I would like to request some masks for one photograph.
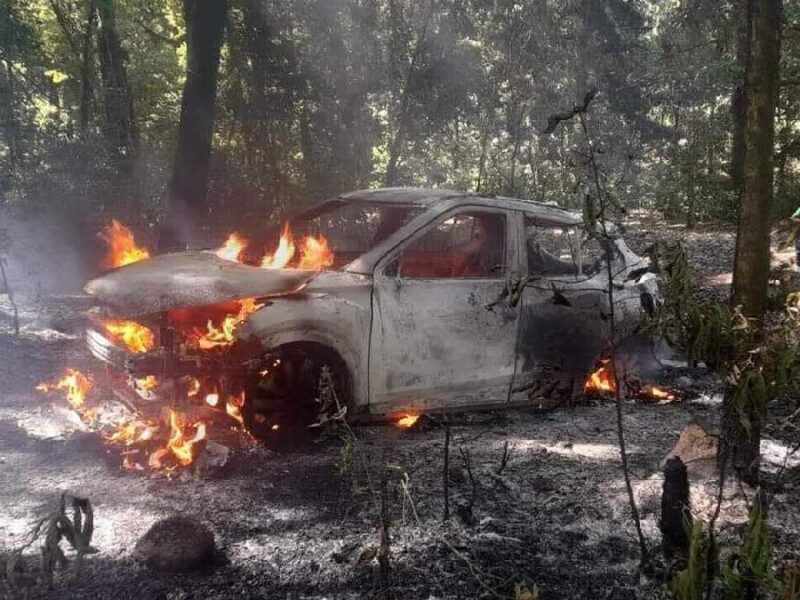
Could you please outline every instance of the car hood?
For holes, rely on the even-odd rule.
[[[264,297],[286,295],[298,291],[316,276],[316,272],[293,269],[270,270],[229,261],[220,258],[210,251],[187,251],[161,255],[112,270],[87,283],[84,290],[106,309],[118,316],[132,317],[160,312],[183,306],[198,306],[251,297]]]

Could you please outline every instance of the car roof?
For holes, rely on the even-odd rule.
[[[565,224],[579,224],[583,222],[582,214],[563,209],[554,204],[521,199],[445,189],[431,189],[408,187],[394,187],[353,191],[339,195],[341,199],[369,202],[380,202],[390,204],[430,207],[444,201],[451,205],[468,204],[477,202],[487,205],[528,212],[538,215],[545,219],[552,219]]]

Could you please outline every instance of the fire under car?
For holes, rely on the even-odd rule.
[[[608,286],[613,285],[614,314],[619,333],[634,335],[646,311],[658,302],[657,278],[618,235],[589,235],[581,215],[538,202],[452,191],[397,188],[349,192],[299,214],[274,229],[275,246],[258,262],[237,252],[235,235],[219,250],[192,250],[146,258],[107,272],[85,285],[95,304],[86,337],[91,353],[105,363],[117,397],[140,413],[165,405],[205,404],[233,412],[255,436],[265,437],[289,424],[308,424],[317,418],[323,374],[341,410],[353,419],[388,418],[403,414],[525,405],[543,382],[576,374],[580,381],[608,349],[611,317]],[[614,282],[609,282],[608,255]]]

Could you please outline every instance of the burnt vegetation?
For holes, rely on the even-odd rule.
[[[675,598],[682,600],[800,600],[800,94],[800,3],[780,0],[622,1],[274,0],[0,0],[0,507],[0,598],[332,598]]]

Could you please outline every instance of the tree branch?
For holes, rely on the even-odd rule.
[[[585,93],[582,104],[574,106],[571,110],[551,115],[548,119],[547,125],[541,134],[551,134],[561,122],[570,120],[580,114],[586,113],[592,100],[594,99],[598,92],[598,88],[594,88]]]

